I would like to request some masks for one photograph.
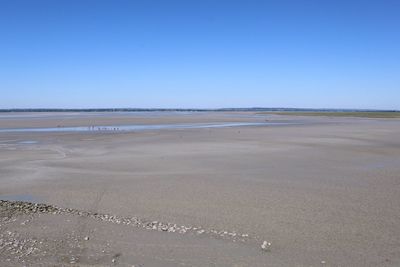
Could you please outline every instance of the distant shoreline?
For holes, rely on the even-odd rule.
[[[353,112],[345,111],[340,111],[332,112],[328,111],[320,112],[322,111],[305,112],[301,111],[295,112],[288,111],[286,112],[261,112],[257,114],[266,114],[264,115],[271,114],[281,115],[296,116],[314,116],[337,117],[347,117],[370,118],[400,118],[400,112],[396,111],[351,111]]]
[[[0,113],[21,112],[283,112],[276,114],[285,115],[326,115],[330,116],[347,113],[385,113],[400,114],[400,110],[388,110],[366,109],[322,109],[300,108],[262,108],[256,107],[254,108],[229,108],[207,109],[187,108],[189,109],[159,108],[87,108],[89,109],[81,108],[72,109],[52,108],[22,108],[0,109]]]

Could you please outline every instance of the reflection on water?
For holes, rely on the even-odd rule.
[[[220,122],[216,123],[201,123],[179,124],[162,124],[140,125],[130,125],[108,126],[93,126],[61,127],[37,128],[24,128],[4,129],[0,129],[0,132],[97,132],[110,132],[133,131],[157,130],[170,129],[187,129],[210,128],[222,128],[227,127],[250,126],[257,126],[280,125],[284,125],[295,124],[293,123],[284,123],[278,122],[274,123],[270,122],[237,122],[233,123],[227,122]]]
[[[37,144],[38,142],[39,141],[27,140],[25,141],[21,141],[17,143],[19,144]]]

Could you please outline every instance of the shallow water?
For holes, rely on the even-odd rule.
[[[0,200],[15,201],[22,201],[27,202],[38,203],[40,202],[40,198],[27,194],[18,194],[14,195],[0,195]]]
[[[25,141],[21,141],[17,143],[19,144],[37,144],[38,142],[39,141],[27,140]]]
[[[261,126],[284,125],[289,125],[295,123],[282,123],[260,122],[248,122],[250,123],[242,122],[231,123],[229,122],[218,122],[216,123],[201,123],[179,124],[160,124],[138,125],[126,125],[104,126],[87,126],[65,127],[34,128],[12,128],[0,129],[0,133],[3,132],[111,132],[134,131],[156,130],[171,129],[187,129],[210,128],[239,127],[240,126]]]
[[[134,111],[130,112],[123,111],[119,112],[49,112],[15,113],[8,113],[0,114],[0,119],[29,119],[52,118],[61,118],[65,119],[66,118],[87,117],[118,116],[139,117],[143,118],[150,117],[155,117],[176,116],[183,115],[181,116],[194,115],[200,115],[207,114],[207,112],[190,112],[168,111]]]

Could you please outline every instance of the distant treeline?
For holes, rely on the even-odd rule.
[[[0,109],[0,112],[233,112],[237,111],[272,112],[400,112],[397,110],[381,110],[359,109],[322,109],[300,108],[267,108],[256,107],[252,108],[231,108],[209,109],[185,109],[163,108],[106,108],[74,109],[45,108],[26,108],[4,109]]]

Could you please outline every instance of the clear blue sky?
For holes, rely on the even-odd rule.
[[[264,1],[206,0],[159,1],[147,0],[137,1],[63,0],[0,0],[0,108],[41,108],[141,107],[202,108],[231,107],[283,107],[400,109],[400,0],[355,1],[289,0]]]

